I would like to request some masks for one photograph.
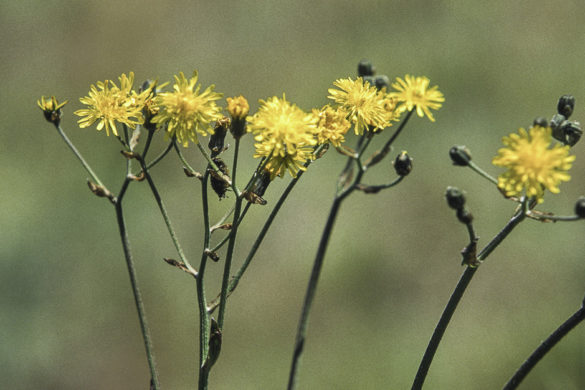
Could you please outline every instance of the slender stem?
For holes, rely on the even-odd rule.
[[[60,125],[55,125],[56,129],[67,145],[72,151],[77,158],[98,186],[105,187],[101,181],[88,164],[80,153],[67,136],[62,129]]]
[[[412,388],[414,390],[422,389],[425,380],[429,369],[442,338],[457,307],[465,291],[478,268],[474,267],[468,266],[461,277],[447,304],[433,333],[421,362],[413,383]],[[478,256],[478,260],[481,261],[488,257],[491,253],[526,216],[526,211],[523,207],[517,214],[513,216],[503,229],[482,249]]]
[[[232,222],[232,227],[229,233],[224,236],[214,247],[209,250],[212,252],[214,252],[220,249],[230,238],[232,234],[233,230],[233,224]],[[241,213],[239,218],[237,222],[238,226],[241,223],[248,211],[251,205],[252,204],[248,202]],[[213,233],[213,226],[209,232]]]
[[[152,382],[155,390],[160,389],[160,386],[156,366],[155,358],[145,311],[139,287],[129,241],[126,228],[120,196],[115,205],[117,220],[124,253],[125,257],[135,302],[138,313],[142,334],[147,356]],[[126,179],[123,189],[127,188],[129,181],[130,180]]]
[[[146,165],[147,168],[150,169],[160,162],[168,153],[173,147],[173,143],[169,143],[163,152],[160,153],[157,157],[147,164]]]
[[[476,164],[472,161],[471,160],[468,162],[468,166],[477,173],[491,182],[497,185],[498,183],[497,179],[492,176],[482,169]]]
[[[206,369],[205,362],[208,356],[208,352],[210,329],[210,322],[209,315],[207,311],[207,306],[204,282],[205,272],[207,261],[207,254],[203,250],[199,267],[198,276],[196,279],[197,285],[197,294],[199,313],[200,324],[199,329],[200,349],[199,362],[199,390],[207,390],[209,370]],[[207,190],[209,171],[206,169],[201,182],[202,192],[202,198],[204,225],[204,248],[208,247],[210,238],[209,227],[209,214]]]
[[[284,191],[275,205],[257,237],[245,260],[242,265],[230,280],[227,292],[228,296],[234,291],[243,275],[247,269],[255,255],[271,225],[284,202],[304,172],[300,170],[296,178],[293,178]],[[219,306],[219,296],[210,303],[208,308],[208,312],[211,313]],[[309,163],[306,164],[308,167]]]
[[[291,390],[296,388],[297,377],[300,360],[303,351],[310,309],[315,296],[316,290],[326,251],[335,221],[343,198],[337,196],[333,202],[325,227],[323,231],[312,270],[303,305],[301,315],[298,326],[293,355],[287,390]]]
[[[237,196],[235,202],[235,207],[233,219],[233,223],[227,250],[224,268],[221,291],[218,319],[218,325],[220,330],[223,330],[224,319],[225,317],[225,312],[227,301],[227,294],[229,283],[229,278],[231,270],[231,266],[235,244],[238,229],[242,199],[236,188],[236,182],[237,166],[239,150],[239,143],[240,139],[236,137],[232,174],[232,187]]]
[[[568,333],[585,319],[585,309],[583,306],[569,318],[544,341],[541,344],[528,358],[516,372],[510,380],[506,384],[503,390],[512,390],[517,388],[522,381],[542,358]]]
[[[221,217],[219,221],[217,223],[210,227],[210,233],[212,233],[225,223],[225,222],[233,212],[235,208],[235,205],[233,205],[223,217]]]
[[[436,351],[444,333],[459,302],[464,292],[478,268],[468,266],[465,270],[452,294],[434,331],[426,350],[420,365],[413,384],[412,389],[421,389]]]
[[[414,109],[408,112],[404,119],[400,124],[398,128],[386,143],[383,148],[383,150],[388,150],[400,134],[411,117],[414,111]]]
[[[179,158],[184,165],[188,169],[192,172],[196,172],[186,160],[183,155],[179,147],[174,139],[171,142]]]
[[[186,258],[173,228],[165,206],[154,182],[144,162],[141,157],[138,158],[141,165],[143,171],[148,182],[154,197],[160,210],[174,245],[179,255],[181,260],[192,274],[196,276],[197,271],[194,269]]]
[[[340,178],[346,176],[350,169],[353,162],[357,164],[358,168],[358,172],[351,184],[347,186],[339,185],[344,180],[338,180],[337,191],[328,216],[320,241],[313,265],[303,304],[296,335],[295,344],[289,377],[287,390],[291,390],[295,389],[298,376],[298,371],[301,357],[303,352],[310,311],[315,295],[328,244],[339,209],[343,200],[347,197],[358,187],[367,168],[362,165],[361,158],[371,141],[372,137],[362,136],[358,141],[356,157],[349,157],[346,166],[340,175]]]

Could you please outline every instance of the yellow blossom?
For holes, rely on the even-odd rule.
[[[89,95],[80,99],[81,103],[85,104],[88,108],[75,111],[73,114],[84,117],[77,122],[82,129],[88,127],[98,121],[97,130],[100,131],[105,128],[107,136],[111,131],[117,136],[116,122],[124,124],[132,128],[144,122],[142,111],[146,100],[151,94],[150,90],[143,91],[142,93],[138,94],[132,90],[134,78],[134,73],[130,72],[128,77],[124,73],[119,77],[120,87],[117,87],[113,81],[109,80],[102,82],[98,81],[95,85],[91,85]]]
[[[385,90],[379,91],[368,82],[364,82],[361,77],[354,81],[349,78],[336,80],[333,85],[340,89],[329,89],[329,98],[335,101],[344,110],[348,112],[348,118],[354,125],[355,133],[361,135],[366,130],[370,128],[374,131],[381,130],[392,125],[390,120],[394,119],[394,112],[390,108]]]
[[[278,176],[283,176],[286,169],[295,178],[299,170],[306,170],[303,164],[311,158],[314,146],[317,142],[315,138],[317,117],[305,112],[295,105],[287,101],[284,95],[282,99],[275,97],[270,98],[266,101],[260,100],[260,108],[254,115],[247,118],[249,123],[247,130],[254,134],[256,152],[254,157],[265,157],[269,158],[265,169],[270,172],[271,180]]]
[[[201,84],[197,84],[198,78],[198,74],[195,70],[191,79],[187,79],[182,72],[174,76],[175,80],[173,87],[174,92],[163,92],[158,94],[154,99],[159,107],[159,112],[152,120],[153,123],[166,123],[168,137],[176,137],[177,141],[186,147],[190,139],[193,143],[198,143],[197,132],[205,136],[208,132],[213,133],[210,123],[221,118],[220,108],[215,101],[221,98],[222,94],[213,91],[214,85],[209,86],[202,92],[200,92]]]
[[[438,110],[444,101],[444,95],[435,86],[428,88],[430,80],[424,76],[420,77],[415,77],[407,74],[404,79],[396,78],[396,82],[391,85],[398,92],[391,92],[389,96],[395,98],[402,103],[398,108],[399,111],[411,111],[416,107],[417,116],[422,117],[427,116],[431,121],[435,121],[430,109]]]
[[[498,177],[498,186],[508,197],[525,195],[530,198],[534,197],[538,202],[542,202],[545,188],[555,194],[560,191],[558,187],[561,182],[571,180],[567,172],[575,159],[575,155],[569,155],[569,146],[562,146],[558,144],[552,145],[551,127],[534,126],[527,131],[521,127],[518,134],[511,134],[502,140],[505,147],[500,149],[497,156],[493,158],[492,164],[508,169]]]
[[[327,105],[320,109],[313,109],[313,114],[318,118],[317,127],[317,139],[319,144],[331,143],[334,147],[339,147],[345,140],[344,136],[352,125],[347,118],[347,112],[341,109],[334,110],[331,106]]]

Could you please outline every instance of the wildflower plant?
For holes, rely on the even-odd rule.
[[[125,260],[127,266],[150,371],[150,389],[161,389],[155,359],[155,353],[127,231],[124,204],[125,195],[131,187],[147,184],[156,202],[177,255],[164,258],[165,262],[193,278],[197,292],[199,336],[199,363],[195,370],[199,389],[207,389],[209,376],[220,356],[229,297],[237,288],[287,198],[310,166],[334,149],[348,158],[338,177],[336,188],[314,260],[299,319],[288,382],[288,390],[296,388],[310,314],[327,249],[342,203],[357,190],[371,195],[396,186],[413,171],[413,160],[406,151],[401,151],[391,163],[395,171],[384,183],[366,184],[363,179],[373,167],[386,159],[415,111],[419,117],[435,121],[432,110],[440,109],[445,99],[442,93],[425,77],[404,76],[391,85],[387,76],[376,76],[372,64],[363,60],[358,66],[358,78],[339,78],[328,91],[329,102],[320,107],[304,110],[283,95],[259,100],[259,108],[252,113],[247,99],[242,96],[224,98],[212,85],[203,89],[196,70],[189,79],[181,72],[175,76],[171,90],[166,89],[167,83],[146,82],[135,92],[133,72],[119,76],[118,84],[108,80],[91,85],[89,95],[78,100],[86,107],[73,112],[81,118],[78,123],[81,128],[91,127],[111,133],[120,140],[126,165],[119,190],[115,192],[102,182],[62,129],[61,120],[66,102],[59,103],[55,97],[39,99],[38,105],[89,174],[88,186],[95,195],[106,198],[114,207]],[[480,264],[517,224],[526,218],[541,220],[575,220],[585,217],[585,200],[580,200],[573,217],[557,217],[533,209],[544,200],[545,189],[556,194],[562,182],[569,180],[568,172],[574,159],[568,149],[581,136],[577,122],[567,122],[575,101],[566,97],[559,105],[559,116],[504,139],[504,147],[494,159],[493,164],[508,169],[496,180],[474,164],[466,147],[454,147],[450,154],[456,165],[469,166],[493,182],[503,195],[519,205],[509,223],[479,254],[472,215],[466,208],[463,193],[451,187],[447,193],[448,205],[456,210],[458,219],[467,226],[470,239],[463,256],[466,271],[432,338],[412,388],[421,388],[436,348],[463,291]],[[152,172],[159,162],[175,153],[181,163],[176,169],[200,184],[199,196],[202,206],[203,237],[198,263],[184,254]],[[269,209],[265,222],[236,270],[232,269],[242,222],[251,210],[257,211]],[[288,184],[273,206],[262,198],[273,180],[287,180]],[[220,291],[209,291],[206,270],[212,267],[223,267]],[[183,155],[182,147],[188,147],[193,142],[205,161],[204,166],[196,167]],[[209,209],[215,198],[227,206],[225,215],[217,221],[211,221]],[[241,158],[256,159],[257,167],[242,178],[238,163]],[[155,157],[151,157],[152,139],[163,134],[168,143]],[[254,138],[254,153],[240,152],[240,140],[249,133]],[[374,137],[383,139],[382,147],[372,152],[369,148]],[[224,162],[224,153],[231,153],[231,168]],[[233,146],[227,148],[227,136],[232,138]],[[564,145],[553,145],[553,138],[561,141]],[[218,197],[210,197],[211,189]]]
[[[578,122],[567,120],[573,111],[575,100],[572,96],[566,95],[560,98],[557,108],[558,112],[549,120],[541,117],[534,120],[528,131],[523,128],[502,138],[503,146],[492,160],[492,165],[506,169],[495,178],[477,165],[472,159],[470,151],[464,146],[454,146],[449,153],[454,165],[470,168],[493,184],[499,191],[501,195],[515,203],[515,207],[512,216],[502,229],[482,250],[477,249],[479,238],[474,227],[473,213],[467,208],[464,192],[454,187],[448,187],[445,195],[449,207],[455,210],[458,221],[466,226],[470,240],[461,252],[463,264],[466,268],[455,288],[439,320],[430,340],[414,380],[412,389],[421,389],[442,337],[457,307],[473,277],[486,259],[520,223],[528,219],[544,222],[565,222],[582,220],[585,215],[585,198],[581,197],[576,202],[573,215],[556,215],[550,212],[539,211],[535,208],[543,203],[547,191],[553,194],[560,193],[560,184],[570,180],[569,172],[575,159],[570,150],[571,146],[575,145],[582,133]],[[515,389],[541,358],[565,335],[585,318],[585,306],[581,305],[580,309],[571,316],[536,349],[512,376],[503,388],[507,390]]]

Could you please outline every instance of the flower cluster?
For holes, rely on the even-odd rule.
[[[434,120],[428,109],[438,109],[444,99],[436,87],[428,89],[428,79],[406,77],[407,82],[397,79],[401,83],[397,92],[388,93],[378,82],[361,78],[336,80],[328,95],[336,104],[306,112],[283,98],[274,97],[260,101],[260,107],[255,114],[249,116],[250,106],[243,96],[226,98],[226,108],[231,117],[230,131],[237,140],[247,132],[253,133],[255,142],[255,158],[266,158],[264,169],[270,173],[270,178],[282,177],[287,170],[294,177],[306,168],[306,163],[311,160],[318,145],[330,144],[339,149],[352,125],[356,134],[361,135],[365,132],[379,132],[400,118],[401,113],[416,107],[417,111],[426,113],[430,120]],[[165,130],[168,138],[174,140],[186,147],[191,142],[199,144],[198,135],[214,134],[213,123],[223,119],[222,108],[216,103],[223,95],[214,91],[214,84],[204,89],[198,82],[198,74],[196,70],[190,79],[181,72],[175,76],[172,91],[168,92],[156,90],[156,83],[145,84],[145,91],[137,93],[132,89],[134,73],[119,76],[119,88],[113,81],[109,80],[92,85],[88,96],[79,100],[88,107],[74,113],[84,118],[79,120],[79,127],[88,127],[97,122],[97,130],[105,129],[107,134],[111,132],[118,136],[117,123],[134,128],[138,125],[144,125],[150,132],[160,128]],[[52,103],[43,101],[42,107],[48,107]]]
[[[391,126],[393,121],[398,120],[403,111],[412,111],[415,107],[420,118],[426,114],[431,121],[435,120],[429,109],[438,110],[445,99],[436,86],[428,89],[429,79],[425,77],[413,77],[405,75],[406,82],[400,78],[392,85],[397,91],[388,93],[385,88],[378,89],[361,78],[354,80],[350,78],[337,80],[333,84],[339,89],[329,89],[329,98],[336,102],[340,107],[348,112],[348,118],[354,125],[355,134],[362,135],[365,129],[375,132]]]
[[[563,146],[556,144],[552,146],[551,127],[532,126],[528,131],[520,127],[518,134],[511,134],[502,140],[505,147],[500,149],[497,156],[493,158],[492,164],[508,169],[498,177],[498,186],[508,197],[525,195],[530,198],[535,198],[538,202],[542,202],[545,188],[554,193],[560,192],[558,187],[561,182],[571,180],[567,172],[575,159],[575,155],[569,155],[569,146]]]

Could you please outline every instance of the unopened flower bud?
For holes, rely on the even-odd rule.
[[[225,197],[225,195],[231,185],[219,174],[211,167],[208,170],[210,174],[210,181],[212,189],[216,192],[220,199]],[[224,161],[217,157],[212,160],[216,165],[221,173],[226,176],[229,176],[229,171]]]
[[[558,114],[554,114],[550,121],[550,126],[552,130],[552,137],[562,142],[564,137],[563,138],[563,133],[561,129],[561,125],[566,119],[564,115]]]
[[[388,76],[384,75],[379,75],[374,78],[374,83],[377,89],[380,90],[383,88],[388,88],[390,84],[390,80],[389,80]]]
[[[469,150],[466,146],[456,145],[449,150],[449,155],[454,165],[461,166],[468,166],[472,158]]]
[[[543,117],[536,117],[533,122],[533,126],[546,127],[548,127],[549,124],[547,119]]]
[[[46,101],[44,96],[39,100],[38,99],[37,104],[42,111],[46,120],[52,123],[56,126],[59,126],[62,115],[61,108],[69,102],[67,100],[59,104],[54,96],[47,100]]]
[[[457,210],[463,209],[466,200],[462,191],[455,187],[448,186],[446,192],[445,197],[450,208]]]
[[[240,96],[232,98],[228,96],[227,101],[228,105],[227,109],[232,119],[230,129],[232,136],[236,139],[241,138],[246,132],[246,118],[249,112],[250,107],[247,99],[240,95]]]
[[[369,60],[364,59],[359,62],[358,67],[358,77],[371,76],[375,75],[375,68]]]
[[[152,93],[148,99],[146,99],[142,112],[144,118],[144,122],[142,125],[144,128],[150,131],[155,131],[157,128],[157,124],[152,122],[152,119],[158,114],[159,110],[158,106],[154,103],[154,99],[153,99],[156,95],[156,89],[157,81],[150,80],[146,80],[142,85],[139,90],[141,92],[150,89]]]
[[[255,175],[252,183],[249,188],[249,190],[245,192],[244,196],[250,203],[257,204],[265,205],[266,201],[262,197],[271,181],[270,176],[271,176],[270,172],[266,170],[262,170],[262,172]]]
[[[456,214],[459,221],[464,224],[468,224],[472,222],[473,221],[473,217],[472,213],[468,210],[464,208],[462,208],[457,210]]]
[[[575,214],[581,218],[585,218],[585,196],[580,196],[575,205]]]
[[[567,119],[570,117],[573,111],[575,103],[575,99],[574,96],[570,95],[564,95],[559,98],[557,109],[558,113],[562,115]]]
[[[227,129],[230,123],[230,119],[224,116],[224,117],[217,121],[214,131],[210,138],[208,146],[211,152],[211,157],[213,158],[215,157],[225,150],[224,145],[224,141],[227,133]]]
[[[559,132],[562,136],[561,142],[566,145],[573,146],[579,141],[583,132],[580,126],[579,122],[573,121],[564,121],[559,128]]]
[[[408,155],[406,151],[402,151],[396,158],[394,162],[394,167],[395,171],[398,176],[407,176],[411,172],[413,167],[412,162],[412,158]]]

